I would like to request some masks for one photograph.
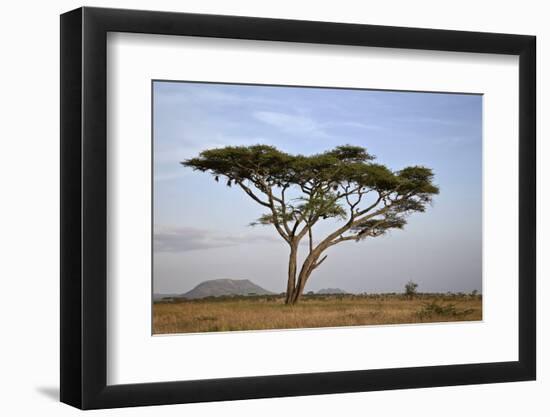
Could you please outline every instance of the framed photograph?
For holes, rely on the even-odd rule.
[[[84,7],[61,15],[61,401],[85,409],[307,395],[532,380],[536,377],[535,36],[226,16],[93,8]]]

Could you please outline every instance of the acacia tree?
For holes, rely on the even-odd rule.
[[[292,304],[298,302],[311,275],[327,258],[325,251],[336,244],[348,241],[360,241],[366,238],[381,236],[391,229],[402,229],[406,223],[406,216],[414,212],[423,212],[439,189],[432,182],[434,176],[431,169],[421,166],[412,166],[396,171],[373,162],[375,158],[362,147],[346,145],[337,147],[324,153],[308,156],[284,153],[272,146],[255,145],[251,146],[231,146],[203,151],[196,157],[180,162],[184,166],[212,174],[216,181],[224,180],[228,186],[237,186],[254,201],[268,210],[253,224],[272,225],[290,248],[289,256],[286,304]],[[314,240],[314,227],[323,222],[333,226],[332,232]],[[308,240],[305,259],[298,269],[298,255],[300,242]]]

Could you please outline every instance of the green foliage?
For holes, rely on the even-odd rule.
[[[249,224],[251,226],[263,225],[267,225],[289,221],[293,219],[292,213],[283,213],[280,208],[275,208],[275,213],[268,213],[264,214],[254,221]]]
[[[319,221],[327,219],[347,220],[346,226],[338,230],[338,236],[332,236],[327,245],[345,240],[359,240],[382,235],[392,229],[402,229],[406,223],[406,216],[414,212],[422,212],[440,190],[433,184],[434,174],[430,168],[412,165],[395,172],[383,165],[374,162],[375,157],[367,152],[366,148],[349,145],[343,145],[321,153],[308,156],[288,154],[268,145],[232,146],[202,151],[197,157],[180,162],[186,167],[213,175],[215,181],[219,182],[221,176],[227,186],[236,186],[257,202],[269,210],[252,224],[274,225],[281,236],[289,243],[304,236]]]
[[[325,185],[335,185],[351,184],[376,189],[400,192],[403,196],[408,192],[431,194],[438,194],[438,188],[432,184],[433,174],[430,169],[423,167],[409,167],[397,172],[393,172],[383,165],[372,163],[375,158],[362,147],[347,145],[339,146],[332,150],[309,156],[287,154],[269,145],[254,145],[252,146],[232,146],[202,151],[198,157],[183,161],[182,165],[204,172],[210,172],[217,178],[224,176],[237,182],[247,180],[254,183],[278,186],[293,184],[314,187]]]
[[[357,232],[357,239],[360,240],[370,236],[373,237],[379,236],[386,233],[389,229],[403,229],[406,223],[405,219],[389,212],[379,217],[365,220],[352,227],[353,231]]]

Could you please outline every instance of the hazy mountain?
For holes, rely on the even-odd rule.
[[[160,301],[165,298],[167,299],[176,298],[180,296],[179,294],[153,294],[153,300],[156,301]]]
[[[339,288],[324,288],[317,291],[316,295],[317,294],[347,294],[347,292]]]
[[[264,295],[273,294],[273,293],[255,284],[249,280],[217,279],[214,280],[204,281],[188,292],[180,295],[182,298],[193,299],[202,298],[211,296],[242,295],[240,296],[253,295]]]

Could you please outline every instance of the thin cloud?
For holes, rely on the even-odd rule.
[[[311,118],[304,116],[279,112],[267,111],[257,111],[253,113],[253,117],[262,122],[277,128],[285,133],[296,134],[306,134],[310,136],[321,137],[329,137],[329,136],[324,129],[322,124]]]
[[[253,113],[254,118],[266,124],[273,126],[286,133],[293,134],[308,135],[308,137],[325,138],[339,138],[340,132],[336,135],[329,133],[329,130],[345,128],[368,130],[385,130],[378,125],[349,120],[339,120],[327,122],[322,122],[310,117],[299,115],[280,112],[266,111],[258,111]]]
[[[455,126],[463,125],[465,123],[461,120],[457,120],[448,118],[433,117],[419,116],[412,117],[406,117],[396,118],[395,120],[399,122],[409,123],[414,124],[420,124],[433,125],[454,127]]]
[[[179,252],[235,246],[242,244],[268,243],[279,242],[281,241],[273,236],[249,233],[245,234],[235,234],[221,233],[213,230],[189,227],[161,226],[156,226],[154,234],[154,252]]]
[[[220,85],[202,85],[190,83],[188,84],[179,84],[177,89],[173,86],[161,85],[157,86],[155,92],[155,96],[159,102],[170,105],[187,103],[192,104],[202,103],[208,105],[231,105],[235,106],[252,105],[262,105],[281,106],[285,105],[285,101],[272,98],[264,97],[260,95],[251,95],[245,93],[247,86],[233,86],[233,88],[245,88],[239,93],[219,90]],[[231,88],[230,84],[227,88]]]
[[[323,124],[322,127],[333,128],[340,128],[340,127],[360,129],[371,130],[385,130],[385,128],[379,125],[363,123],[364,122],[350,121],[336,121],[334,122],[328,122]]]
[[[163,150],[155,150],[154,153],[155,166],[159,166],[163,164],[167,167],[172,167],[174,163],[178,163],[183,160],[197,156],[200,152],[208,149],[221,148],[235,144],[246,145],[266,143],[270,142],[267,138],[260,136],[232,136],[216,133],[201,135],[193,132],[192,134],[182,135],[179,140],[165,141]],[[167,146],[166,143],[167,142],[172,146]]]

